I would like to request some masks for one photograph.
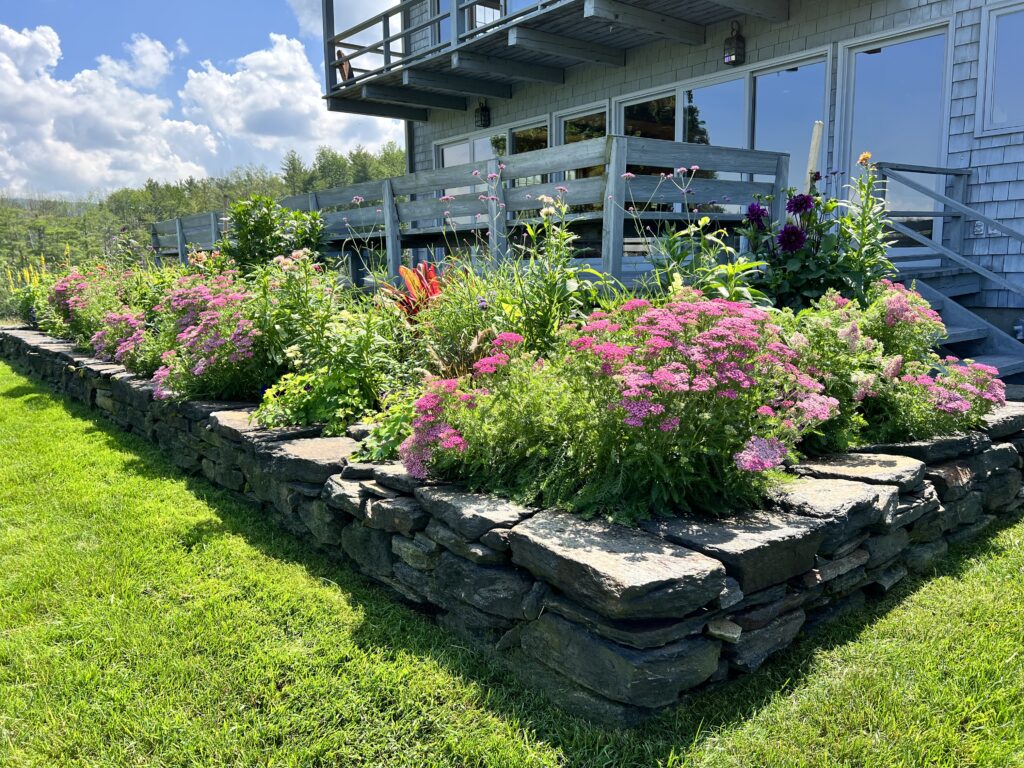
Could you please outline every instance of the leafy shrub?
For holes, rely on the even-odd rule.
[[[595,312],[568,343],[568,351],[546,361],[524,351],[522,337],[502,333],[493,341],[492,354],[479,360],[469,381],[440,380],[418,402],[413,434],[402,447],[403,460],[411,473],[422,477],[430,470],[476,487],[505,492],[525,501],[568,508],[587,514],[606,513],[625,521],[684,508],[718,511],[756,501],[765,484],[763,473],[780,466],[802,436],[832,416],[838,402],[821,394],[822,386],[793,363],[798,353],[784,343],[781,329],[767,312],[741,303],[704,299],[695,294],[657,309],[645,300],[630,300],[612,313]]]
[[[863,160],[863,172],[849,189],[853,194],[853,200],[825,198],[812,188],[810,194],[794,194],[791,189],[786,208],[789,217],[772,225],[767,208],[757,201],[748,207],[744,227],[739,231],[747,238],[753,258],[768,264],[763,284],[766,292],[777,306],[801,309],[833,289],[850,298],[865,300],[871,285],[895,271],[886,257],[889,241],[884,201],[877,193],[878,183],[869,156]]]
[[[313,251],[319,250],[323,233],[324,222],[319,212],[304,212],[284,208],[270,197],[255,195],[231,206],[229,211],[230,235],[220,245],[221,252],[244,268],[265,264],[275,257],[306,249]]]

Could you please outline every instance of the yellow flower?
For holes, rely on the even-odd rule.
[[[859,165],[865,166],[869,163],[872,158],[872,152],[866,151],[861,153],[857,161]]]

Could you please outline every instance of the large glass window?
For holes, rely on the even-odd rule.
[[[991,13],[988,37],[989,74],[986,81],[985,106],[985,128],[991,130],[1024,126],[1024,88],[1020,80],[1024,65],[1024,9]]]
[[[518,154],[547,148],[549,144],[548,126],[535,126],[513,129],[510,133],[510,154]],[[525,186],[533,184],[543,183],[548,179],[543,174],[529,177],[522,177],[515,180],[515,186]]]
[[[747,147],[746,107],[745,102],[745,83],[742,78],[713,85],[684,91],[683,140],[690,143],[706,144],[718,146]]]
[[[870,150],[876,160],[889,160],[910,164],[936,166],[941,161],[943,129],[943,105],[946,35],[940,34],[886,44],[853,53],[853,95],[849,117],[850,144],[847,168],[855,172],[859,153]],[[887,199],[891,210],[926,211],[935,210],[935,200],[892,181],[887,188]],[[936,218],[920,216],[904,218],[903,223],[928,237],[936,236]],[[911,175],[919,183],[938,189],[939,177],[932,175]],[[900,245],[918,245],[908,239]]]
[[[607,113],[602,110],[593,113],[565,118],[562,123],[563,143],[567,145],[605,136],[607,132]],[[567,171],[566,179],[587,178],[601,176],[605,170],[603,166],[592,167]]]
[[[669,95],[642,102],[624,106],[624,118],[623,129],[625,135],[630,136],[669,140],[675,140],[676,110],[676,95]]]
[[[790,157],[789,179],[794,186],[802,189],[808,178],[808,157],[814,121],[825,120],[825,108],[824,97],[826,66],[824,62],[815,62],[780,71],[757,75],[754,79],[754,149],[788,153]],[[817,169],[821,171],[823,158],[818,158]]]

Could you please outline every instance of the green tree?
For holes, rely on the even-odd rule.
[[[282,179],[290,195],[295,195],[311,191],[314,177],[312,169],[306,165],[299,154],[294,150],[289,150],[282,161],[281,170]]]

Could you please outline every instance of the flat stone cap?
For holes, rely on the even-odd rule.
[[[924,462],[908,456],[892,454],[857,453],[831,456],[801,463],[792,469],[798,474],[813,477],[852,480],[873,484],[894,485],[899,487],[901,491],[908,491],[918,486],[924,477],[926,466]]]
[[[809,517],[774,513],[757,512],[725,519],[680,518],[643,524],[643,528],[671,542],[694,550],[722,562],[730,576],[738,581],[743,592],[749,594],[786,581],[813,568],[817,551],[824,537],[826,522]]]
[[[507,500],[485,494],[470,493],[451,486],[427,487],[415,487],[415,496],[428,512],[468,541],[475,541],[493,528],[509,528],[533,514],[533,510]]]
[[[324,484],[331,475],[339,473],[344,466],[348,458],[358,447],[358,443],[346,437],[315,438],[291,440],[269,444],[261,449],[258,455],[268,462],[267,470],[283,479],[292,481]]]
[[[719,596],[725,586],[725,568],[718,561],[639,530],[597,521],[588,521],[567,513],[545,511],[512,528],[509,539],[513,562],[525,568],[535,576],[603,616],[615,619],[650,618],[681,618],[704,606]]]
[[[985,417],[985,430],[992,439],[1002,439],[1013,435],[1024,430],[1024,403],[1018,402],[1008,402]]]

